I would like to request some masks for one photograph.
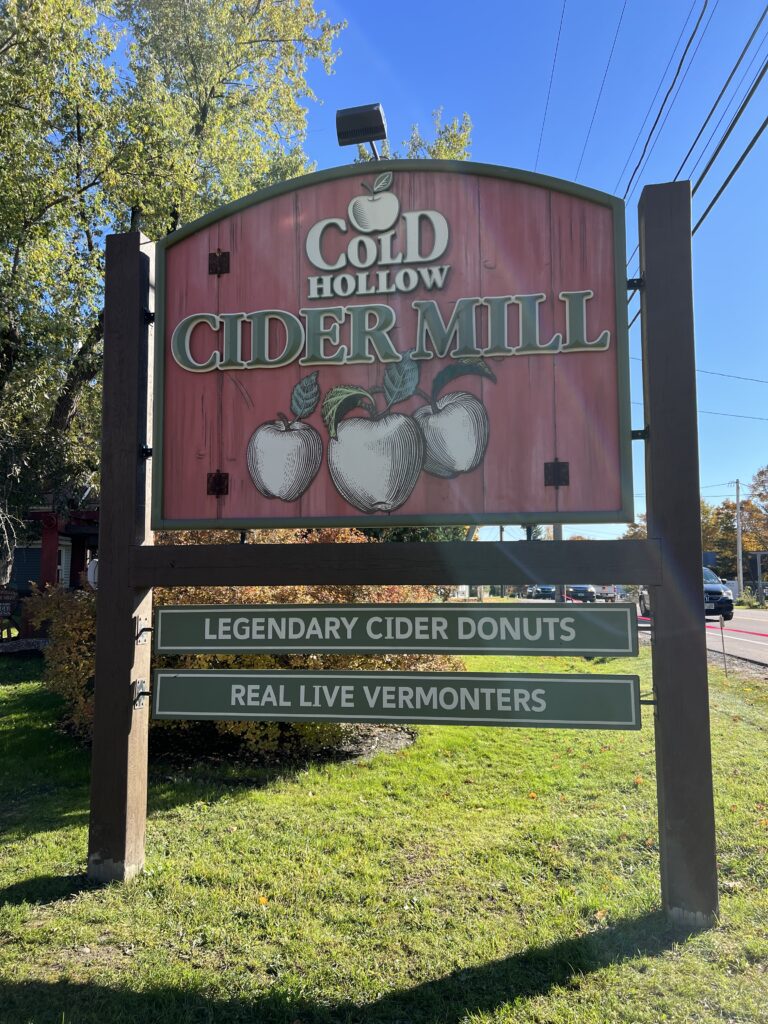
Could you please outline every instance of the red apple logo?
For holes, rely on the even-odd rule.
[[[449,478],[477,469],[484,457],[490,433],[487,411],[481,400],[470,393],[458,391],[439,397],[440,392],[449,382],[461,376],[474,375],[485,377],[495,382],[496,377],[484,361],[461,361],[440,371],[434,379],[430,403],[416,410],[414,418],[423,433],[425,447],[424,470],[432,475]]]
[[[399,200],[388,190],[393,180],[392,172],[384,172],[376,177],[372,190],[365,181],[360,184],[370,193],[366,196],[358,196],[351,201],[348,207],[348,216],[355,229],[364,233],[383,232],[394,226],[399,214]]]
[[[303,379],[294,387],[291,400],[291,409],[296,418],[291,422],[283,413],[278,413],[275,421],[266,422],[259,426],[249,440],[246,456],[249,473],[258,491],[267,498],[276,498],[288,502],[295,502],[305,492],[318,472],[322,462],[323,445],[319,432],[301,420],[313,412],[319,401],[318,373],[314,372]]]
[[[339,494],[350,504],[364,513],[390,512],[402,506],[409,498],[418,480],[423,463],[424,445],[421,430],[411,416],[390,411],[392,406],[412,396],[418,384],[419,370],[407,352],[399,363],[390,364],[385,372],[383,385],[368,391],[359,387],[341,386],[330,389],[323,403],[322,416],[329,430],[328,463],[331,478]],[[363,408],[369,415],[343,420],[344,415],[356,408]],[[387,404],[382,412],[377,411],[375,394],[383,393]]]

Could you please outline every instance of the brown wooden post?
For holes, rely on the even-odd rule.
[[[712,925],[718,912],[716,857],[703,594],[691,251],[691,199],[689,181],[648,186],[643,190],[639,206],[640,268],[645,283],[641,291],[644,400],[649,436],[646,445],[647,534],[661,543],[663,581],[650,589],[653,624],[653,670],[656,701],[655,719],[662,900],[669,918],[688,927]]]
[[[153,290],[154,246],[137,233],[110,236],[107,240],[105,303],[101,483],[97,609],[96,676],[88,876],[99,881],[128,880],[143,868],[147,786],[147,740],[150,701],[135,699],[135,684],[142,680],[149,690],[151,645],[148,632],[136,641],[140,628],[151,625],[151,588],[132,589],[129,579],[129,559],[133,546],[153,543],[149,527],[149,472],[140,450],[151,435],[151,405],[152,355],[148,322]]]

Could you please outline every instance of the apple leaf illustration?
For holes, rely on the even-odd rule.
[[[439,394],[446,385],[459,377],[471,375],[482,376],[496,383],[496,378],[493,372],[483,359],[462,360],[446,367],[435,376],[432,386],[432,401],[434,402]]]
[[[377,193],[388,190],[392,182],[393,178],[392,172],[384,172],[379,174],[375,180],[373,188],[373,193]]]
[[[299,380],[293,389],[291,399],[291,410],[297,419],[304,419],[313,413],[320,399],[320,391],[318,383],[318,372],[316,371]]]
[[[388,364],[384,376],[383,388],[388,407],[405,400],[415,393],[419,383],[420,373],[419,364],[412,359],[413,352],[405,352],[400,362]]]
[[[330,438],[336,438],[338,424],[347,413],[357,407],[367,408],[371,411],[375,411],[375,403],[372,395],[364,389],[348,385],[333,387],[327,394],[322,405],[322,417],[328,430]]]

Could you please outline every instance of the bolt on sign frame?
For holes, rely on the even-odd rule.
[[[94,880],[129,879],[143,868],[146,811],[148,704],[141,695],[149,688],[151,647],[145,631],[151,620],[153,587],[316,584],[513,584],[591,579],[596,583],[644,584],[652,588],[654,698],[662,903],[670,919],[692,926],[707,926],[715,920],[718,908],[704,621],[701,612],[701,560],[691,254],[690,182],[676,182],[645,187],[639,205],[646,481],[648,540],[346,545],[218,545],[154,547],[150,519],[152,490],[148,469],[152,431],[154,273],[155,245],[134,232],[107,239],[103,429],[96,688],[88,872]],[[557,499],[543,521],[571,521],[560,500],[567,475],[557,460],[548,477],[559,482]],[[468,375],[460,387],[481,400],[492,385],[483,372]],[[214,279],[224,267],[224,248],[207,246]],[[561,363],[599,359],[596,351],[556,354]],[[224,490],[226,465],[211,465],[212,490]],[[553,188],[552,179],[509,174],[536,187]],[[622,433],[616,451],[623,451],[629,440],[629,422],[618,417]],[[439,164],[440,172],[470,173],[463,165]],[[614,504],[614,517],[632,512],[624,499]],[[336,402],[336,426],[348,421],[341,402]],[[535,322],[533,306],[525,299],[517,308],[530,307],[526,330]],[[492,512],[474,509],[476,521],[492,521]],[[397,398],[397,379],[380,384]],[[204,358],[190,341],[193,362]],[[209,525],[236,525],[214,516]],[[178,349],[183,360],[186,342],[182,336]],[[624,254],[615,269],[618,283]],[[238,354],[235,334],[229,351]]]

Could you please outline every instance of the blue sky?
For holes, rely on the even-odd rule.
[[[433,111],[442,106],[445,119],[468,112],[474,122],[471,159],[546,173],[621,196],[705,0],[566,0],[557,59],[537,167],[537,156],[563,0],[540,0],[536,3],[491,0],[468,5],[434,0],[390,0],[386,4],[357,0],[329,0],[323,5],[332,19],[349,22],[338,43],[342,51],[331,78],[314,68],[309,79],[321,102],[310,104],[307,152],[320,169],[350,162],[356,153],[335,143],[335,109],[379,100],[384,105],[392,148],[399,148],[416,122],[429,137]],[[698,376],[701,493],[716,503],[735,494],[734,479],[748,484],[757,469],[768,463],[768,385],[716,376],[718,372],[768,380],[767,330],[768,136],[765,132],[693,241],[697,358]],[[627,201],[628,257],[636,245],[636,205],[642,185],[671,180],[764,9],[763,0],[710,0],[683,69],[668,118]],[[694,198],[694,221],[701,214],[766,116],[768,75]],[[697,176],[768,53],[768,22],[766,18],[718,109],[679,177],[688,178],[729,99],[735,99],[693,177]],[[643,444],[635,442],[635,512],[644,512]],[[596,538],[619,536],[623,528],[604,525],[564,529]],[[632,401],[642,401],[640,362],[632,360]],[[630,331],[630,356],[640,355],[639,320]],[[587,135],[604,74],[606,79],[588,140]],[[642,408],[634,404],[633,426],[642,426]],[[709,411],[759,417],[764,420],[711,415]],[[653,111],[629,157],[651,104]],[[504,536],[520,538],[521,530],[512,527]],[[498,536],[498,528],[486,528],[482,536]],[[635,255],[630,276],[638,272]]]

